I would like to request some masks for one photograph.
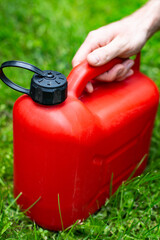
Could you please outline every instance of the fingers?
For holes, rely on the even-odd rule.
[[[122,77],[117,79],[117,81],[121,81],[132,75],[133,75],[134,71],[131,69],[130,69],[127,74]]]
[[[93,86],[91,82],[88,82],[85,89],[86,92],[91,93],[93,92]]]
[[[127,74],[128,74],[130,75],[129,76],[133,74],[133,70],[131,70],[131,68],[134,64],[134,61],[130,59],[129,59],[125,61],[121,64],[118,64],[116,65],[110,70],[109,71],[102,74],[96,78],[96,80],[108,82],[111,82],[115,80],[120,81],[124,79],[128,76]]]
[[[113,32],[109,31],[109,27],[106,28],[105,31],[103,27],[96,30],[90,32],[85,40],[75,55],[72,61],[72,66],[74,67],[87,58],[88,54],[92,52],[96,49],[100,48],[110,42],[112,38],[112,33]]]
[[[116,65],[109,71],[102,74],[97,77],[96,76],[96,80],[107,82],[111,82],[115,80],[118,76],[122,76],[121,75],[124,70],[124,68],[123,64],[118,64]]]
[[[117,36],[115,39],[114,39],[108,44],[103,47],[98,48],[93,51],[87,55],[87,59],[89,64],[93,66],[99,66],[103,65],[111,60],[116,57],[119,56],[124,49],[124,45],[126,44],[122,41],[121,42]]]
[[[115,65],[112,69],[107,72],[104,73],[95,78],[95,80],[101,81],[104,82],[111,82],[116,80],[117,81],[121,81],[130,76],[135,72],[130,68],[134,65],[134,61],[130,59],[129,59],[120,64]],[[85,89],[88,93],[92,93],[94,89],[93,90],[93,86],[91,82],[88,82]]]
[[[79,49],[74,57],[72,61],[72,66],[74,67],[78,65],[80,63],[85,59],[86,59],[87,55],[91,52],[91,46],[90,44],[88,45],[84,42]]]
[[[134,64],[134,61],[130,59],[125,61],[121,64],[124,66],[124,70],[117,76],[116,77],[115,79],[112,80],[121,81],[125,79],[125,78],[130,76],[135,72],[131,69]]]

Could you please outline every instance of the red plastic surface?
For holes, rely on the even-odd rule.
[[[104,204],[109,195],[111,176],[113,175],[112,191],[114,192],[122,182],[128,178],[137,165],[149,150],[151,135],[159,100],[159,92],[153,81],[135,69],[134,75],[121,82],[107,83],[95,83],[95,89],[92,94],[82,93],[86,83],[93,78],[103,72],[109,69],[122,59],[114,59],[108,64],[102,67],[94,68],[90,67],[85,61],[81,64],[72,70],[68,78],[69,86],[68,97],[65,102],[56,106],[44,106],[37,104],[29,97],[24,95],[17,100],[14,106],[13,116],[14,122],[14,191],[15,197],[21,192],[23,193],[17,201],[23,209],[28,209],[38,198],[39,200],[27,213],[36,223],[45,228],[52,230],[60,230],[69,226],[79,219],[83,220],[96,211]],[[137,170],[135,175],[140,174],[146,166],[147,158],[146,158]]]

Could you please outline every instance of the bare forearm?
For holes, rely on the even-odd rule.
[[[143,27],[146,31],[147,37],[147,39],[151,37],[156,31],[160,30],[160,0],[150,0],[141,8],[134,13],[132,15],[136,18],[137,18],[141,19],[141,23]]]

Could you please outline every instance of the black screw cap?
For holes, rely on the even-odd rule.
[[[40,104],[47,105],[53,105],[61,103],[67,98],[67,81],[66,77],[62,74],[58,72],[49,70],[45,70],[44,72],[43,70],[43,76],[38,74],[34,74],[31,81],[30,94],[29,94],[33,100],[34,101]]]

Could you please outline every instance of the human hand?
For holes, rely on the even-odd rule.
[[[90,65],[97,67],[103,65],[111,60],[116,57],[127,58],[136,54],[139,52],[147,40],[148,38],[147,31],[147,27],[142,19],[143,15],[135,13],[121,20],[100,28],[96,30],[90,32],[84,42],[79,49],[73,59],[72,62],[73,67],[77,65],[86,58]],[[128,59],[121,64],[116,64],[111,70],[97,77],[96,80],[110,82],[115,80],[120,81],[133,74],[133,70],[130,68],[134,65],[134,60]],[[93,92],[93,85],[89,82],[86,86],[86,90],[89,92]]]

